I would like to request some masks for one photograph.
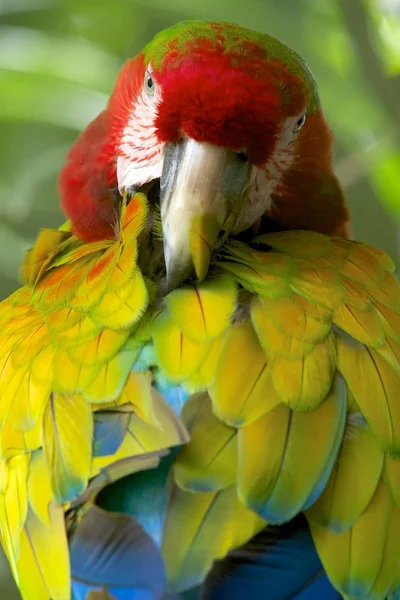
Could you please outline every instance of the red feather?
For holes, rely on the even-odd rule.
[[[156,124],[158,138],[163,141],[174,141],[185,135],[196,140],[247,152],[251,161],[255,164],[264,164],[272,152],[279,123],[279,92],[270,77],[255,77],[254,70],[258,64],[250,61],[251,72],[243,70],[241,65],[233,66],[229,56],[211,50],[207,53],[203,47],[202,53],[187,57],[171,70],[167,68],[159,75],[163,90],[163,100],[159,109]]]
[[[145,68],[142,55],[126,63],[122,69],[107,108],[87,126],[72,148],[67,157],[67,162],[60,175],[59,184],[62,209],[73,224],[74,233],[86,241],[91,241],[114,237],[114,227],[118,214],[118,198],[116,168],[117,150],[122,138],[122,132],[128,121],[130,112],[136,95],[142,86]]]

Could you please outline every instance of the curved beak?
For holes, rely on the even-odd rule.
[[[198,142],[191,139],[185,139],[175,143],[167,144],[165,151],[160,194],[161,217],[168,288],[173,289],[194,272],[199,280],[203,279],[207,274],[213,249],[229,234],[245,202],[252,168],[248,161],[239,153],[203,142]]]

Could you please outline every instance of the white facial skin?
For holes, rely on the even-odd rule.
[[[164,143],[158,141],[154,124],[157,116],[157,109],[162,97],[162,91],[152,76],[152,70],[150,65],[146,72],[142,91],[132,104],[132,111],[128,122],[124,130],[117,158],[117,175],[119,191],[121,195],[125,189],[139,187],[153,180],[160,178],[163,166]],[[302,109],[299,113],[288,118],[282,124],[274,149],[273,153],[263,168],[254,167],[250,178],[247,202],[235,224],[233,232],[238,233],[246,229],[256,222],[261,215],[270,208],[272,202],[271,198],[281,183],[285,173],[291,166],[295,157],[297,137],[306,120],[306,110]]]

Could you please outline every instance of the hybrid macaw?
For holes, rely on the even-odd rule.
[[[155,600],[183,593],[213,600],[242,598],[382,600],[395,593],[400,577],[400,293],[392,261],[382,251],[349,239],[349,214],[331,163],[331,134],[322,113],[316,83],[302,59],[278,40],[228,23],[186,21],[163,32],[123,67],[106,109],[86,129],[71,150],[60,177],[61,204],[69,221],[58,230],[43,229],[22,267],[23,286],[0,305],[0,506],[1,542],[24,600]]]

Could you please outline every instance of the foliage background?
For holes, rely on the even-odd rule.
[[[18,279],[18,269],[23,253],[30,246],[40,227],[59,226],[62,220],[57,197],[57,175],[67,151],[81,130],[105,105],[119,69],[126,59],[135,55],[156,32],[180,20],[191,18],[227,20],[270,33],[291,46],[304,56],[318,81],[325,111],[336,137],[335,155],[336,171],[345,189],[353,217],[355,236],[383,248],[400,263],[400,0],[201,0],[29,0],[0,0],[0,299],[15,289]],[[0,557],[0,597],[9,600],[18,598],[5,560]]]

